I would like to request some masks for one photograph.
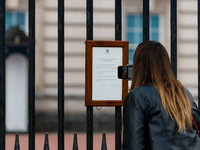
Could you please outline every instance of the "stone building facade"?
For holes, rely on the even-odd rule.
[[[56,120],[57,108],[57,55],[58,51],[57,38],[58,35],[57,30],[57,1],[53,0],[36,0],[36,116],[40,118],[41,116],[45,117],[50,115],[51,120]],[[84,43],[86,39],[86,0],[66,0],[65,3],[65,111],[68,116],[72,120],[77,116],[85,114],[84,98],[85,96],[85,45]],[[178,48],[178,79],[191,91],[196,101],[198,96],[197,65],[197,0],[178,0],[177,5],[177,10],[178,38],[177,42]],[[94,12],[93,17],[94,24],[93,35],[93,40],[115,40],[115,0],[94,0],[93,3]],[[163,43],[169,52],[170,54],[170,0],[150,0],[150,13],[154,15],[154,19],[158,19],[159,28],[155,29],[152,23],[152,32],[156,29],[157,34],[152,33],[152,37],[155,35],[161,43]],[[131,40],[128,33],[134,28],[129,28],[129,23],[131,24],[129,17],[138,18],[142,13],[143,8],[142,0],[122,0],[122,40]],[[28,4],[27,0],[7,0],[6,5],[7,11],[21,11],[26,13],[26,26],[25,32],[28,33]],[[102,108],[101,112],[95,110],[96,116],[102,116],[99,114],[114,114],[114,108]],[[130,42],[130,48],[133,49],[135,44]]]

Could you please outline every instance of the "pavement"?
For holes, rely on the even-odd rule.
[[[35,136],[35,150],[43,150],[44,148],[45,133],[36,133]],[[58,148],[58,142],[57,133],[49,133],[48,135],[49,145],[49,149],[52,150],[57,150]],[[102,140],[102,133],[94,133],[93,136],[93,149],[96,150],[101,150]],[[72,150],[73,146],[74,133],[65,133],[65,138],[64,136],[65,144],[65,150]],[[115,148],[115,133],[106,133],[106,137],[107,147],[108,150],[114,150]],[[78,146],[79,150],[86,150],[86,133],[77,133]],[[15,140],[15,134],[6,134],[6,150],[14,150]],[[19,140],[20,150],[28,150],[28,134],[19,134]]]

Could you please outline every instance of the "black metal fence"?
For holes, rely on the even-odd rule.
[[[29,0],[29,150],[35,150],[35,0]],[[58,0],[58,150],[64,150],[64,0]],[[0,150],[5,150],[5,0],[0,0]],[[171,58],[173,71],[176,77],[177,75],[177,0],[171,0]],[[115,106],[115,149],[120,150],[122,146],[121,145],[121,106]],[[87,109],[87,150],[93,150],[93,107],[89,106]],[[121,17],[122,9],[121,0],[115,0],[115,40],[121,40],[121,25],[122,21]],[[86,40],[93,40],[93,0],[87,0],[87,8],[86,12],[87,16],[87,35]],[[149,0],[143,0],[143,40],[149,40]],[[200,11],[200,0],[198,0],[198,52],[200,51]],[[198,95],[200,90],[200,53],[198,53]],[[106,150],[106,143],[105,132],[102,139],[102,150]],[[48,135],[46,132],[45,139],[44,149],[47,150],[49,149],[48,142]],[[74,137],[74,143],[73,150],[78,149],[77,140],[77,136],[75,132]],[[19,138],[17,133],[16,136],[15,149],[19,149]],[[200,100],[199,95],[198,98],[198,104],[200,104]]]

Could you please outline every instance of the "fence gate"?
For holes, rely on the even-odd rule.
[[[35,0],[29,0],[29,82],[29,134],[29,150],[35,150]],[[64,150],[64,0],[58,0],[58,150]],[[0,150],[5,150],[5,0],[0,0]],[[173,71],[176,77],[177,75],[177,0],[171,0],[171,59]],[[93,107],[89,105],[86,109],[87,116],[87,150],[93,150]],[[121,143],[121,121],[121,106],[115,106],[115,149],[120,150],[122,146]],[[121,4],[121,0],[115,0],[115,40],[121,40],[121,25],[122,21],[121,16],[122,11],[121,10],[122,6]],[[87,7],[86,11],[87,21],[87,35],[86,40],[93,40],[93,0],[87,0]],[[143,40],[149,40],[149,0],[143,0]],[[200,12],[200,0],[198,0],[198,51],[200,51]],[[200,53],[198,53],[198,84],[200,86],[200,57]],[[198,85],[198,95],[199,95],[200,87]],[[200,104],[200,100],[199,96],[198,97],[198,104]]]

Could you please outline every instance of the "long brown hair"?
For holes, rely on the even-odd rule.
[[[142,86],[151,82],[155,87],[159,93],[161,98],[162,104],[165,110],[172,120],[176,122],[178,126],[178,131],[181,132],[185,130],[187,124],[190,130],[192,130],[192,118],[191,107],[190,102],[182,85],[176,78],[173,73],[171,66],[170,60],[167,51],[161,43],[153,41],[146,41],[138,45],[134,54],[133,60],[133,64],[132,81],[131,90],[137,87]]]

